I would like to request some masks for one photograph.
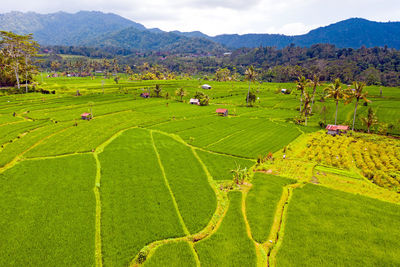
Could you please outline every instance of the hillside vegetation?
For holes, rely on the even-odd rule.
[[[358,107],[354,132],[335,136],[327,136],[323,124],[335,121],[336,101],[330,98],[315,102],[306,126],[298,109],[301,102],[294,83],[223,82],[188,79],[154,80],[131,80],[121,74],[119,82],[101,77],[50,77],[39,75],[34,77],[43,91],[20,94],[8,94],[6,90],[0,98],[0,205],[3,211],[0,217],[0,264],[7,266],[53,265],[62,266],[220,266],[373,265],[400,265],[400,195],[398,191],[399,133],[398,121],[400,94],[398,88],[385,87],[381,98],[379,86],[365,86],[371,101]],[[351,125],[355,105],[339,103],[337,123]],[[369,107],[376,111],[378,122],[367,129],[360,121],[369,113]],[[195,95],[207,100],[205,105],[188,104]],[[317,100],[326,95],[323,89],[329,84],[317,86]],[[217,115],[216,109],[228,109],[228,116]],[[249,85],[254,101],[246,103]],[[212,89],[202,89],[201,84],[208,82]],[[290,94],[281,93],[282,88],[292,90]],[[82,119],[82,113],[91,113],[87,119]]]

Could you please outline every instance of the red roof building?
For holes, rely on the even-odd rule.
[[[349,126],[343,125],[328,125],[326,126],[327,134],[329,134],[335,136],[337,134],[345,133],[349,130]]]
[[[91,118],[91,113],[82,113],[81,116],[82,119],[86,120],[90,120]]]
[[[228,116],[228,110],[226,109],[219,108],[221,109],[216,109],[216,113],[219,115],[224,116]]]
[[[141,93],[140,96],[144,98],[149,98],[150,96],[150,94],[146,92],[145,93]]]

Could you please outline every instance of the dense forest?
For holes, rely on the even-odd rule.
[[[126,65],[135,73],[141,73],[140,65],[146,64],[167,70],[172,73],[178,74],[201,75],[213,78],[218,70],[224,69],[228,70],[228,77],[243,76],[245,69],[252,64],[259,74],[258,80],[269,82],[283,82],[294,81],[300,76],[311,78],[314,74],[318,75],[322,81],[332,81],[339,77],[344,83],[349,83],[355,80],[364,81],[368,84],[381,84],[387,86],[400,86],[400,51],[395,49],[385,47],[381,48],[370,48],[362,47],[358,49],[346,48],[337,48],[333,45],[327,44],[317,44],[307,48],[299,47],[292,44],[282,49],[271,47],[243,48],[235,50],[230,53],[222,53],[216,56],[212,56],[193,54],[189,55],[158,51],[141,52],[137,50],[110,48],[65,47],[61,46],[42,47],[42,52],[45,56],[40,64],[41,69],[51,69],[55,71],[69,71],[74,64],[91,66],[92,70],[101,70],[105,68],[97,59],[115,59],[121,67],[118,69],[126,69]],[[81,56],[73,58],[63,57],[62,54]],[[52,62],[56,62],[56,68],[52,67]]]

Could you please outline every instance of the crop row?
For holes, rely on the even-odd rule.
[[[282,246],[277,253],[277,266],[296,266],[300,265],[317,266],[395,266],[400,265],[400,248],[399,244],[400,236],[399,230],[400,210],[399,205],[376,200],[356,194],[351,194],[311,184],[307,184],[302,188],[295,189],[289,204]]]
[[[246,233],[246,229],[241,207],[242,203],[242,193],[238,191],[231,191],[228,196],[230,201],[229,208],[217,232],[210,236],[209,238],[202,240],[195,244],[195,248],[198,253],[200,261],[202,266],[256,266],[256,258],[255,245],[249,238]]]
[[[146,245],[154,241],[174,237],[183,236],[184,232],[177,213],[174,207],[173,200],[164,180],[162,172],[158,162],[157,156],[152,144],[151,134],[147,130],[133,129],[123,133],[108,145],[99,156],[101,164],[101,184],[100,191],[102,199],[102,220],[101,227],[104,264],[108,266],[126,266],[135,255]]]
[[[208,183],[207,176],[196,158],[190,148],[168,136],[157,133],[153,133],[154,142],[162,163],[169,184],[177,203],[180,212],[189,232],[193,234],[198,232],[206,226],[215,210],[216,206],[216,197],[214,192]]]
[[[94,158],[90,155],[81,155],[54,159],[23,161],[0,175],[0,206],[2,213],[0,220],[0,266],[94,266],[95,203],[93,189],[96,170]]]
[[[293,180],[277,176],[264,174],[260,173],[256,173],[252,181],[253,186],[248,193],[246,200],[246,211],[252,234],[254,240],[260,243],[263,243],[267,241],[272,225],[277,206],[282,194],[282,190],[283,186],[296,182]]]

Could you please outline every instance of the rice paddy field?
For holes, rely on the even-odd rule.
[[[335,104],[330,100],[320,101],[323,85],[319,89],[313,113],[307,126],[295,124],[293,118],[298,117],[299,96],[295,91],[295,84],[256,83],[251,85],[258,98],[253,107],[246,107],[247,83],[192,80],[154,81],[104,80],[100,78],[48,78],[38,75],[39,86],[46,90],[55,90],[55,94],[0,95],[0,266],[300,266],[400,266],[400,260],[400,110],[400,88],[387,88],[367,87],[371,101],[368,106],[358,105],[356,130],[366,130],[360,119],[366,115],[369,106],[374,109],[381,124],[371,128],[375,131],[384,125],[388,136],[356,132],[334,137],[326,135],[319,125],[321,121],[334,122]],[[208,106],[189,105],[189,101],[204,82],[210,84],[212,89],[203,91],[211,98]],[[355,106],[339,104],[338,123],[351,125]],[[141,98],[141,93],[153,90],[157,83],[162,87],[161,97]],[[228,117],[218,116],[215,112],[217,108],[229,109]],[[181,101],[174,91],[182,87],[186,92]],[[92,112],[92,120],[81,120],[81,113]],[[289,96],[279,93],[281,88],[294,90]],[[242,181],[234,182],[233,177],[239,172],[244,176]]]

